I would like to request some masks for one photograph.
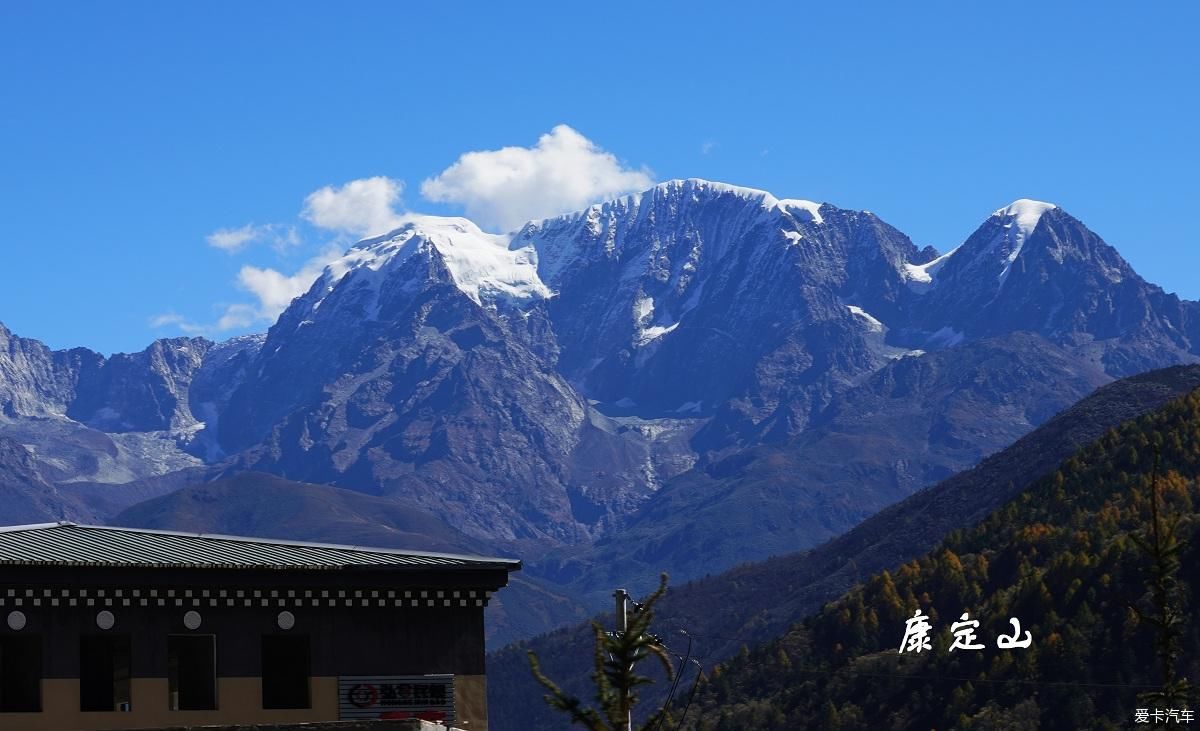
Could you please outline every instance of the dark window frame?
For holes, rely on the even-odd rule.
[[[132,638],[129,634],[113,633],[89,633],[80,635],[79,674],[79,711],[86,713],[125,712],[132,710]],[[95,678],[88,677],[90,673],[99,670],[107,673]],[[108,703],[97,702],[105,693],[105,687],[108,692]],[[103,655],[107,655],[110,666],[104,669]]]
[[[0,634],[0,713],[42,713],[44,703],[42,682],[45,674],[45,646],[41,634]],[[36,656],[36,672],[31,674],[23,668],[14,669],[9,664],[15,655],[17,663],[28,659],[29,654]],[[11,700],[13,689],[26,693],[33,693],[25,699],[18,698],[17,703]],[[33,702],[23,703],[19,701],[34,698]]]
[[[303,634],[283,634],[274,633],[262,635],[260,642],[261,705],[264,710],[304,710],[312,708],[312,645],[310,636]],[[296,672],[302,668],[304,673]]]
[[[169,634],[167,645],[168,671],[168,708],[173,711],[219,710],[217,656],[217,637],[213,634],[198,634]],[[190,687],[200,677],[211,679],[209,687]],[[206,664],[184,668],[181,664],[187,660],[191,663],[202,662],[208,657]],[[207,653],[201,645],[206,640],[208,644]],[[185,681],[189,687],[184,689]]]

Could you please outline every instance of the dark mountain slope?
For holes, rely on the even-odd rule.
[[[109,524],[132,527],[229,534],[331,543],[497,556],[495,547],[459,532],[434,515],[409,502],[371,496],[335,487],[294,482],[267,474],[250,472],[184,488],[134,505],[112,518]],[[547,626],[580,619],[583,613],[579,605],[519,573],[512,576],[509,587],[495,597],[489,607],[487,627],[488,643],[497,647]]]
[[[0,506],[4,507],[0,515],[0,523],[7,525],[56,521],[64,518],[66,510],[62,500],[53,487],[41,474],[33,457],[25,447],[10,439],[0,435]]]
[[[875,515],[843,535],[807,552],[773,558],[673,588],[661,602],[656,623],[670,639],[669,628],[684,627],[697,639],[698,653],[710,662],[733,655],[741,645],[767,641],[874,572],[894,568],[929,549],[953,530],[970,526],[1108,430],[1200,387],[1200,365],[1165,369],[1122,380],[1103,387],[980,465],[920,492]],[[490,655],[489,671],[494,679],[489,692],[494,724],[499,729],[554,729],[556,718],[536,703],[542,691],[526,673],[525,648],[535,649],[551,677],[585,679],[591,636],[585,625],[562,629]],[[583,683],[569,686],[576,692],[586,692]]]
[[[883,510],[842,535],[803,554],[775,558],[730,571],[725,581],[704,580],[680,591],[679,606],[713,607],[713,613],[682,615],[677,618],[684,626],[707,625],[710,632],[760,640],[779,632],[798,617],[803,617],[873,572],[890,569],[926,551],[952,531],[971,526],[1112,427],[1161,407],[1164,403],[1200,387],[1200,366],[1185,366],[1156,371],[1109,384],[1062,413],[1016,443],[976,466]],[[707,645],[712,654],[731,655],[744,640]],[[728,581],[737,581],[739,602],[720,602],[721,596],[729,591]]]
[[[979,462],[984,456],[1002,449],[1109,380],[1101,370],[1075,361],[1065,351],[1034,334],[1018,333],[893,362],[859,385],[836,397],[810,429],[782,446],[768,445],[750,449],[672,480],[620,528],[582,551],[557,553],[532,563],[529,570],[579,592],[602,598],[614,580],[651,587],[660,571],[668,571],[678,582],[721,571],[747,560],[758,560],[816,545],[837,536],[879,510]]]
[[[782,637],[730,660],[703,689],[688,727],[699,729],[1017,728],[1064,729],[1118,729],[1133,726],[1134,708],[1156,707],[1137,695],[1163,682],[1154,642],[1155,628],[1134,609],[1153,615],[1150,557],[1137,541],[1149,541],[1154,531],[1151,505],[1152,474],[1158,474],[1163,526],[1179,518],[1179,599],[1182,609],[1177,677],[1200,678],[1200,635],[1191,621],[1200,574],[1200,523],[1195,512],[1200,485],[1200,390],[1133,421],[1111,430],[969,530],[955,531],[936,549],[892,572],[877,573]],[[898,654],[905,620],[919,608],[931,617],[933,652]],[[979,621],[984,650],[950,652],[950,623],[964,611]],[[1024,649],[998,650],[993,639],[1010,631],[1011,616],[1031,633],[1032,645]],[[1153,457],[1161,449],[1161,466]]]
[[[232,477],[189,487],[132,506],[110,519],[110,525],[273,537],[322,542],[459,552],[481,550],[481,546],[436,518],[414,506],[326,486],[293,482],[269,474],[246,472]],[[313,513],[324,517],[315,534],[310,524]]]

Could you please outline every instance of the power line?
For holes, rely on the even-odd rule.
[[[836,674],[845,672],[862,677],[887,677],[905,679],[932,680],[948,680],[962,682],[976,683],[1037,685],[1046,686],[1059,686],[1150,689],[1164,687],[1156,684],[1100,683],[1091,683],[1064,681],[1045,681],[1025,679],[1000,679],[972,678],[957,676],[931,675],[900,673],[861,672],[850,668],[831,670],[810,669],[793,667],[788,672],[795,672],[819,674],[832,676]]]
[[[688,701],[676,727],[677,729],[681,728],[689,710],[693,700],[700,681],[703,676],[703,669],[697,661],[693,660],[696,664],[698,668],[697,676],[693,684],[693,687],[689,695]]]
[[[680,665],[669,691],[667,699],[663,706],[664,710],[670,707],[675,693],[678,687],[679,682],[682,677],[686,664],[691,656],[693,641],[692,637],[684,630],[680,629],[677,631],[683,634],[688,638],[688,647],[686,656],[680,658]],[[655,727],[655,731],[659,731],[667,714],[663,713]],[[679,658],[678,654],[670,650],[670,648],[660,641],[659,644],[670,653]]]

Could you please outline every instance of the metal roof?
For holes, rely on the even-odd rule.
[[[520,560],[511,559],[231,536],[76,524],[68,522],[0,527],[0,565],[100,566],[116,567],[335,570],[361,568],[377,568],[390,570],[500,568],[511,571],[520,569]]]

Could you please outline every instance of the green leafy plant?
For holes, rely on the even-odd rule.
[[[656,658],[664,668],[669,679],[673,679],[674,673],[670,657],[658,638],[649,632],[655,603],[666,593],[668,575],[662,574],[659,589],[634,606],[637,610],[629,615],[625,632],[609,632],[598,622],[592,622],[595,642],[592,679],[596,689],[596,708],[585,706],[581,699],[568,694],[542,672],[537,656],[532,650],[528,653],[532,674],[548,692],[544,698],[550,706],[570,716],[571,722],[592,731],[626,731],[630,712],[638,700],[638,688],[654,681],[636,672],[638,664],[650,658]],[[650,731],[669,719],[667,707],[655,710],[639,727],[642,731]]]

